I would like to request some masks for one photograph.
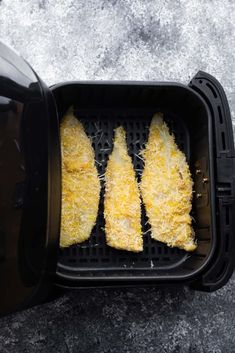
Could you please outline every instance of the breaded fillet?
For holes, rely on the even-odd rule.
[[[95,224],[97,216],[98,210],[100,190],[100,184],[96,167],[95,166],[94,152],[90,140],[86,134],[82,125],[75,117],[71,107],[62,120],[60,128],[61,138],[62,162],[62,208],[61,223],[60,246],[67,247],[73,244],[80,243],[88,239]]]
[[[191,226],[191,218],[190,216],[193,184],[187,162],[185,156],[178,148],[174,140],[174,136],[170,134],[167,125],[163,122],[163,117],[161,113],[157,113],[153,117],[150,128],[148,141],[145,149],[142,153],[145,164],[141,182],[141,191],[144,204],[151,228],[151,235],[154,239],[165,243],[169,246],[184,249],[188,251],[193,251],[196,247],[193,230]]]
[[[123,127],[118,127],[115,131],[114,143],[113,150],[109,158],[105,175],[105,192],[104,207],[105,229],[107,244],[112,247],[119,249],[138,252],[143,250],[143,241],[141,231],[141,207],[140,194],[131,158],[128,154],[126,142],[126,134]]]

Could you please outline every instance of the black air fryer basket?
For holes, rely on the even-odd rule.
[[[20,57],[4,46],[0,45],[0,231],[0,279],[1,283],[0,312],[4,313],[39,302],[45,299],[52,286],[76,288],[94,286],[187,284],[196,290],[213,291],[225,284],[233,273],[235,250],[234,232],[235,190],[235,155],[230,112],[223,88],[215,78],[200,71],[187,86],[175,83],[141,82],[67,82],[47,88],[27,63]],[[89,241],[61,250],[59,248],[61,193],[61,175],[59,129],[59,121],[70,105],[74,106],[75,114],[83,122],[86,132],[92,139],[99,175],[104,174],[109,154],[112,149],[113,129],[121,124],[126,128],[128,149],[139,179],[143,168],[143,162],[138,156],[148,137],[149,124],[154,113],[160,111],[164,113],[164,118],[176,138],[176,142],[186,155],[194,182],[193,216],[198,248],[192,253],[169,247],[150,238],[144,210],[142,220],[144,239],[144,252],[137,254],[116,250],[107,246],[105,240],[103,210],[103,187],[97,221]]]

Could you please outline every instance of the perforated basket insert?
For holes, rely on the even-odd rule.
[[[107,270],[134,269],[169,269],[176,266],[190,255],[186,252],[177,248],[170,248],[162,243],[151,239],[144,208],[142,210],[142,228],[144,235],[144,250],[140,253],[133,253],[125,251],[116,250],[106,245],[104,229],[103,204],[104,185],[102,181],[102,187],[99,211],[96,224],[89,240],[81,244],[75,245],[65,249],[60,249],[58,263],[63,266],[70,266],[77,269],[86,270],[99,270],[103,269]],[[144,112],[124,109],[126,111],[101,110],[83,110],[75,109],[76,115],[83,124],[87,134],[92,140],[92,144],[95,151],[96,166],[100,175],[104,175],[109,155],[112,150],[114,128],[121,125],[125,128],[127,135],[127,142],[129,154],[131,156],[138,180],[140,180],[141,173],[143,169],[143,161],[138,155],[140,150],[144,147],[148,137],[149,126],[152,117],[155,111]],[[182,121],[176,116],[164,114],[164,119],[175,136],[177,144],[181,150],[185,153],[188,160],[190,156],[188,131]]]

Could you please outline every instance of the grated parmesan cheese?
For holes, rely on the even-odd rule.
[[[126,142],[126,134],[123,127],[119,127],[115,130],[115,134],[113,150],[109,158],[105,175],[105,192],[104,207],[105,229],[107,244],[112,247],[119,249],[138,252],[143,250],[143,241],[141,231],[141,207],[140,194],[131,158],[128,154]]]
[[[61,138],[62,164],[62,204],[61,223],[60,246],[67,247],[73,244],[80,243],[88,239],[95,224],[97,217],[100,193],[100,184],[96,167],[95,166],[94,152],[90,140],[86,134],[82,125],[75,117],[71,107],[62,120],[60,128]]]
[[[142,153],[145,164],[141,182],[141,191],[143,200],[148,218],[151,225],[151,235],[153,239],[163,242],[172,247],[178,247],[188,251],[192,251],[196,249],[190,214],[192,197],[192,188],[193,184],[187,162],[185,156],[178,148],[174,140],[174,136],[170,134],[167,126],[163,121],[162,113],[158,113],[153,116],[150,128],[148,141],[145,149]]]

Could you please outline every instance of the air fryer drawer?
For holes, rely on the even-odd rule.
[[[116,281],[173,281],[184,282],[194,279],[205,267],[210,261],[216,244],[215,219],[214,183],[211,119],[210,113],[201,97],[191,89],[182,85],[175,84],[133,83],[69,83],[52,87],[56,101],[60,119],[71,104],[73,105],[77,116],[83,123],[87,134],[91,137],[95,153],[97,168],[100,175],[104,174],[109,154],[112,150],[113,129],[121,124],[126,128],[128,148],[133,161],[138,179],[143,168],[143,162],[138,156],[139,151],[143,148],[148,136],[148,130],[151,119],[154,113],[160,111],[164,113],[165,119],[176,138],[176,142],[186,155],[189,163],[194,183],[194,192],[192,216],[194,220],[193,224],[198,244],[197,250],[191,254],[176,248],[169,248],[164,244],[151,239],[146,217],[143,209],[142,226],[144,237],[144,252],[137,254],[116,250],[107,246],[104,232],[103,201],[104,185],[102,185],[102,194],[97,222],[89,241],[59,251],[59,256],[57,268],[57,282],[69,285],[79,285],[80,282],[89,281],[111,282]]]

